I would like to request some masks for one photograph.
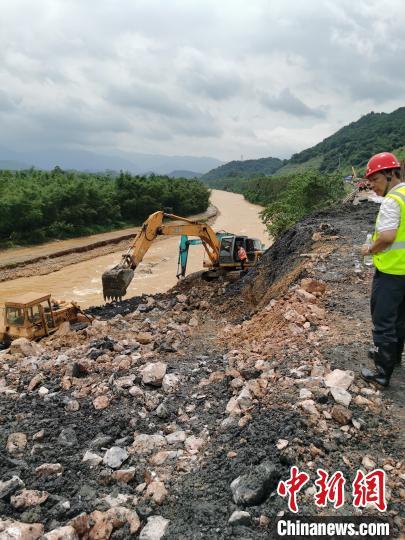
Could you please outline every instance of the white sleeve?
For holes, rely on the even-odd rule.
[[[392,198],[386,197],[381,204],[378,223],[377,227],[377,231],[380,232],[387,230],[393,230],[399,228],[401,213],[399,203]]]

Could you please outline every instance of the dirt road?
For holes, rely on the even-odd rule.
[[[59,260],[46,261],[45,271],[43,264],[35,265],[29,269],[29,276],[3,281],[0,285],[0,303],[7,297],[26,291],[52,292],[55,298],[71,299],[77,301],[84,307],[102,304],[101,276],[105,269],[119,263],[122,253],[129,247],[131,240],[110,246],[104,246],[101,254],[95,251],[82,254],[86,260],[77,261],[78,255],[69,257],[63,261]],[[179,238],[162,238],[154,244],[139,267],[128,292],[128,296],[166,291],[176,283],[176,274]],[[215,230],[226,230],[260,238],[265,244],[269,243],[258,213],[261,208],[245,201],[242,195],[214,190],[211,197],[211,203],[218,208],[219,213],[213,225]],[[188,269],[189,273],[201,270],[204,253],[202,246],[193,246],[190,252]],[[53,249],[54,243],[35,248],[39,254],[48,252]],[[66,241],[67,248],[88,241],[86,238]],[[27,256],[26,248],[8,255],[16,259]],[[46,275],[39,275],[46,271]]]

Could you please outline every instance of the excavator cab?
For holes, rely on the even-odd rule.
[[[254,265],[263,253],[263,247],[261,242],[259,239],[251,238],[244,236],[229,235],[221,238],[219,265],[222,267],[234,267],[240,263],[238,255],[238,249],[240,245],[245,249],[248,259],[246,267]]]

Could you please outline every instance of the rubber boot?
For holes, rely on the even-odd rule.
[[[400,367],[402,360],[402,355],[404,350],[405,340],[404,338],[400,338],[398,339],[397,348],[397,353],[395,365]],[[375,347],[373,346],[369,348],[368,353],[368,358],[374,361],[374,357]]]
[[[375,347],[374,352],[375,371],[364,368],[361,373],[362,378],[368,382],[372,382],[384,387],[388,386],[395,365],[398,357],[398,343],[384,343]]]

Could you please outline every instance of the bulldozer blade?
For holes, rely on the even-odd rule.
[[[125,296],[128,287],[133,277],[134,273],[133,269],[118,265],[103,273],[102,278],[103,292],[104,300],[121,301],[123,296]]]

